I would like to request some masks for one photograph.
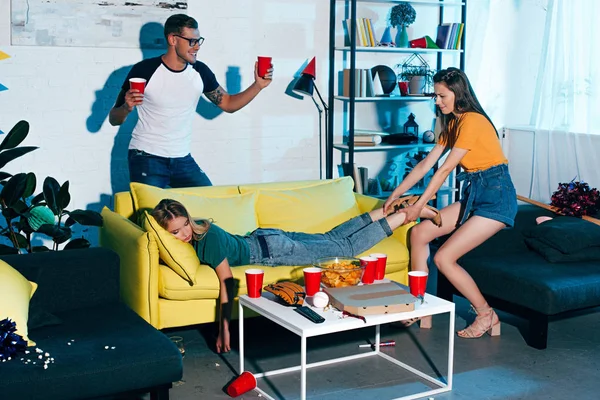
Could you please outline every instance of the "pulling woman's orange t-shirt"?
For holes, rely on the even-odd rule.
[[[496,131],[493,126],[484,115],[474,112],[468,112],[461,115],[458,121],[458,136],[454,147],[469,150],[467,154],[463,157],[460,163],[461,167],[467,172],[473,172],[487,169],[496,165],[509,163],[504,155]],[[439,144],[446,145],[447,141],[442,135],[439,140]]]

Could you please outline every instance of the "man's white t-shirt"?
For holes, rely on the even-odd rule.
[[[199,61],[192,65],[188,64],[182,71],[174,71],[168,68],[162,61],[161,56],[141,61],[134,65],[128,75],[122,87],[125,92],[129,89],[129,78],[143,78],[147,80],[142,105],[136,106],[138,114],[138,121],[133,130],[129,148],[143,151],[153,155],[171,158],[184,157],[190,153],[190,148],[193,119],[201,94],[217,89],[219,85],[212,71],[203,63]],[[116,108],[124,103],[117,101]]]

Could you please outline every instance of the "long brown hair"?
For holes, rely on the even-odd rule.
[[[455,95],[454,106],[455,112],[461,115],[467,112],[475,112],[484,116],[492,125],[498,137],[498,133],[493,123],[480,104],[470,83],[465,73],[458,68],[451,67],[438,71],[433,78],[433,83],[444,83]],[[461,119],[453,113],[447,114],[443,114],[438,106],[436,106],[436,116],[441,120],[441,132],[440,137],[444,138],[447,146],[452,148],[456,142],[458,135]]]
[[[193,240],[198,240],[202,239],[212,224],[212,220],[206,219],[202,219],[194,221],[190,216],[187,210],[183,204],[173,199],[162,199],[159,203],[152,211],[151,214],[160,226],[168,230],[168,222],[178,217],[183,217],[187,219],[192,227],[193,234]]]

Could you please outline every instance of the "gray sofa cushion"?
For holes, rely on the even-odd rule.
[[[586,248],[593,247],[600,247],[600,226],[585,220],[579,218],[559,216],[534,227],[523,230],[524,237],[535,238],[542,241],[555,248],[563,253],[568,254],[574,253]]]
[[[600,262],[584,261],[568,263],[550,263],[537,253],[527,248],[522,231],[536,226],[535,218],[541,216],[555,216],[551,213],[536,206],[520,205],[513,229],[503,230],[460,259],[459,263],[473,278],[484,295],[490,295],[538,311],[547,315],[552,315],[571,310],[600,305]]]

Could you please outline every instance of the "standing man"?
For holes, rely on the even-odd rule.
[[[137,107],[138,121],[134,128],[129,146],[128,158],[130,181],[144,183],[159,187],[188,187],[213,185],[210,180],[197,164],[190,153],[190,147],[193,119],[199,99],[204,92],[208,99],[225,112],[232,113],[246,106],[259,92],[271,83],[273,68],[263,77],[258,77],[256,63],[254,70],[254,83],[241,93],[230,95],[219,85],[214,74],[207,65],[197,59],[197,53],[205,39],[199,35],[197,20],[187,15],[177,14],[169,17],[165,23],[164,32],[168,47],[167,52],[161,56],[144,60],[134,65],[128,75],[114,105],[109,114],[109,122],[114,126],[122,124],[133,109]],[[143,94],[129,85],[129,78],[146,78],[146,86]]]

